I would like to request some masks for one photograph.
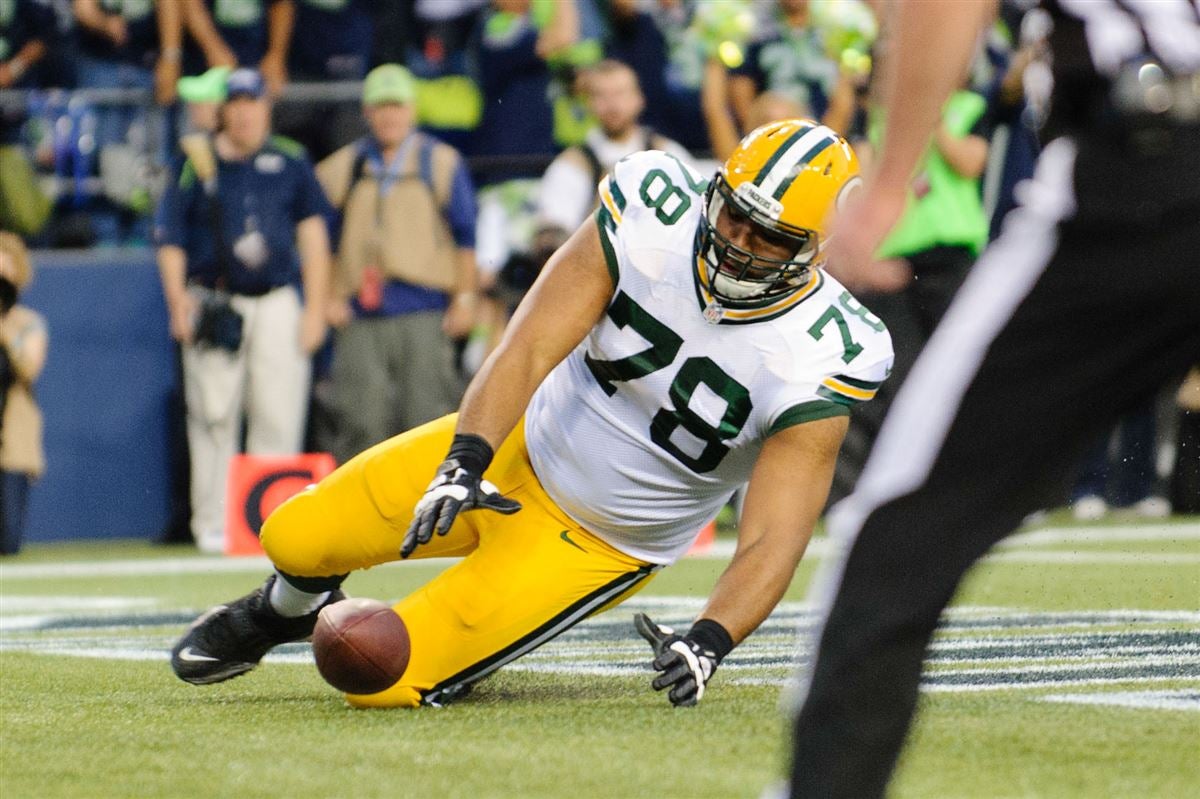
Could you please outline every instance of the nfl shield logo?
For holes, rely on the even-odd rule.
[[[724,316],[724,310],[716,301],[708,303],[703,312],[703,316],[706,321],[711,324],[718,324]]]

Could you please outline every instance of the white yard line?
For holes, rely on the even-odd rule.
[[[1172,524],[1047,528],[1017,534],[1006,539],[985,560],[993,562],[1048,563],[1115,563],[1169,565],[1192,565],[1200,562],[1200,553],[1108,552],[1036,549],[1044,545],[1168,541],[1200,541],[1200,524]],[[0,566],[0,585],[6,580],[89,577],[206,574],[217,573],[270,572],[271,564],[265,556],[236,557],[201,556],[97,561],[76,561],[29,563],[5,563]],[[706,559],[728,559],[733,553],[736,541],[721,538],[703,552],[689,556]],[[806,557],[816,559],[826,557],[832,548],[829,539],[822,537],[810,542]],[[401,568],[422,565],[446,566],[453,559],[425,559],[384,564],[386,567]]]
[[[1039,701],[1061,703],[1098,705],[1140,709],[1154,709],[1177,710],[1196,712],[1200,711],[1200,691],[1181,691],[1161,690],[1159,691],[1139,691],[1073,694],[1055,694],[1039,697]]]
[[[1052,527],[1015,534],[1002,541],[998,546],[1006,548],[1018,546],[1069,543],[1097,543],[1151,541],[1200,541],[1200,524],[1173,524],[1078,527]]]

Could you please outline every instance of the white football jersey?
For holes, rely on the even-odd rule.
[[[670,155],[649,150],[622,159],[599,186],[601,204],[595,216],[615,291],[606,315],[578,347],[553,370],[534,395],[526,415],[526,436],[532,466],[551,498],[579,524],[623,552],[652,563],[670,563],[686,552],[697,534],[748,478],[766,437],[794,424],[849,413],[849,406],[871,398],[892,367],[892,347],[886,328],[832,278],[816,270],[806,288],[757,309],[723,309],[707,292],[707,276],[695,249],[706,181]]]

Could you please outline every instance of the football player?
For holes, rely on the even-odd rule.
[[[665,689],[674,705],[696,704],[722,658],[764,620],[784,594],[823,507],[851,405],[871,398],[889,371],[893,353],[886,327],[822,269],[832,214],[859,183],[856,156],[843,137],[810,120],[772,122],[750,133],[710,182],[662,151],[644,151],[621,160],[599,186],[600,207],[549,260],[493,353],[469,386],[458,413],[380,443],[274,511],[260,537],[277,570],[256,592],[202,615],[174,647],[171,664],[179,678],[197,684],[218,682],[252,669],[272,646],[308,636],[320,608],[342,597],[340,586],[348,572],[403,558],[461,557],[461,561],[394,606],[411,633],[411,661],[399,683],[377,694],[348,696],[352,706],[387,707],[445,703],[488,675],[579,622],[630,597],[681,555],[737,489],[748,484],[736,551],[695,624],[678,635],[639,614],[634,624],[654,649],[654,689]]]

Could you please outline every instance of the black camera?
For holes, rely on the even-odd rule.
[[[19,293],[15,284],[6,278],[0,277],[0,318],[5,315],[15,306],[17,297]]]
[[[232,353],[240,349],[243,337],[243,316],[231,306],[229,296],[222,294],[208,294],[202,298],[195,328],[194,340],[197,345],[224,349]]]

